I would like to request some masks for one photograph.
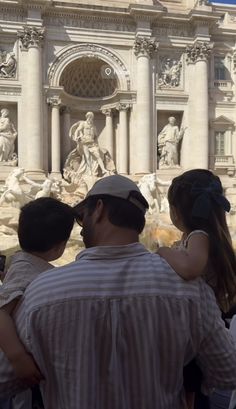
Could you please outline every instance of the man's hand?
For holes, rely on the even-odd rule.
[[[11,362],[12,365],[16,375],[23,383],[29,385],[27,386],[32,386],[38,384],[41,380],[45,379],[44,378],[40,371],[31,354],[30,354],[26,352],[21,354]]]

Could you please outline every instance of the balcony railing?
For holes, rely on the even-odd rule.
[[[232,166],[234,163],[234,159],[232,155],[215,155],[215,166],[219,167],[223,167]]]
[[[235,175],[235,166],[234,159],[232,155],[215,155],[215,170],[227,171],[225,172],[231,177]]]
[[[232,81],[226,80],[214,80],[214,88],[217,88],[222,90],[223,91],[231,91],[232,89]]]

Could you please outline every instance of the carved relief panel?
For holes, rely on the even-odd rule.
[[[183,87],[183,59],[181,55],[176,55],[171,54],[167,55],[160,55],[157,67],[157,71],[156,88],[158,89],[169,88],[173,89]]]
[[[5,50],[0,49],[0,78],[16,78],[17,64],[15,53],[11,51],[9,52]]]

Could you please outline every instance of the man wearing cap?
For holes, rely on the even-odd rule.
[[[90,191],[83,202],[75,207],[77,222],[82,225],[82,234],[86,248],[77,256],[76,261],[66,266],[53,269],[39,276],[27,289],[22,303],[16,313],[15,320],[19,334],[26,347],[33,355],[45,379],[41,385],[45,409],[184,409],[184,398],[182,373],[184,366],[195,356],[202,370],[206,389],[216,386],[226,389],[236,388],[236,355],[235,348],[224,326],[211,289],[200,279],[186,282],[172,270],[165,260],[147,250],[138,240],[145,223],[145,215],[148,205],[135,183],[119,174],[100,179]],[[15,378],[2,354],[0,360],[0,398],[19,391],[22,387]]]

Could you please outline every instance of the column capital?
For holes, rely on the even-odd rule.
[[[213,44],[207,42],[203,42],[197,41],[195,44],[187,46],[186,48],[187,62],[188,64],[193,63],[193,64],[197,62],[198,61],[207,61],[208,57],[209,58],[213,45]]]
[[[53,97],[48,97],[47,100],[48,105],[53,106],[51,107],[56,107],[60,108],[61,103],[61,99],[57,96],[51,96]]]
[[[45,28],[40,28],[32,26],[24,26],[23,30],[19,30],[17,34],[18,39],[19,38],[21,46],[21,49],[27,51],[30,47],[34,47],[38,48],[42,45],[44,38]]]
[[[119,111],[126,111],[131,108],[131,104],[129,103],[119,103],[116,105],[116,109]]]
[[[134,44],[134,53],[137,58],[140,56],[145,56],[149,58],[152,58],[153,54],[157,51],[159,44],[156,40],[155,38],[150,38],[146,37],[136,36]]]
[[[105,108],[101,110],[104,115],[107,116],[112,116],[112,109],[110,108]]]

